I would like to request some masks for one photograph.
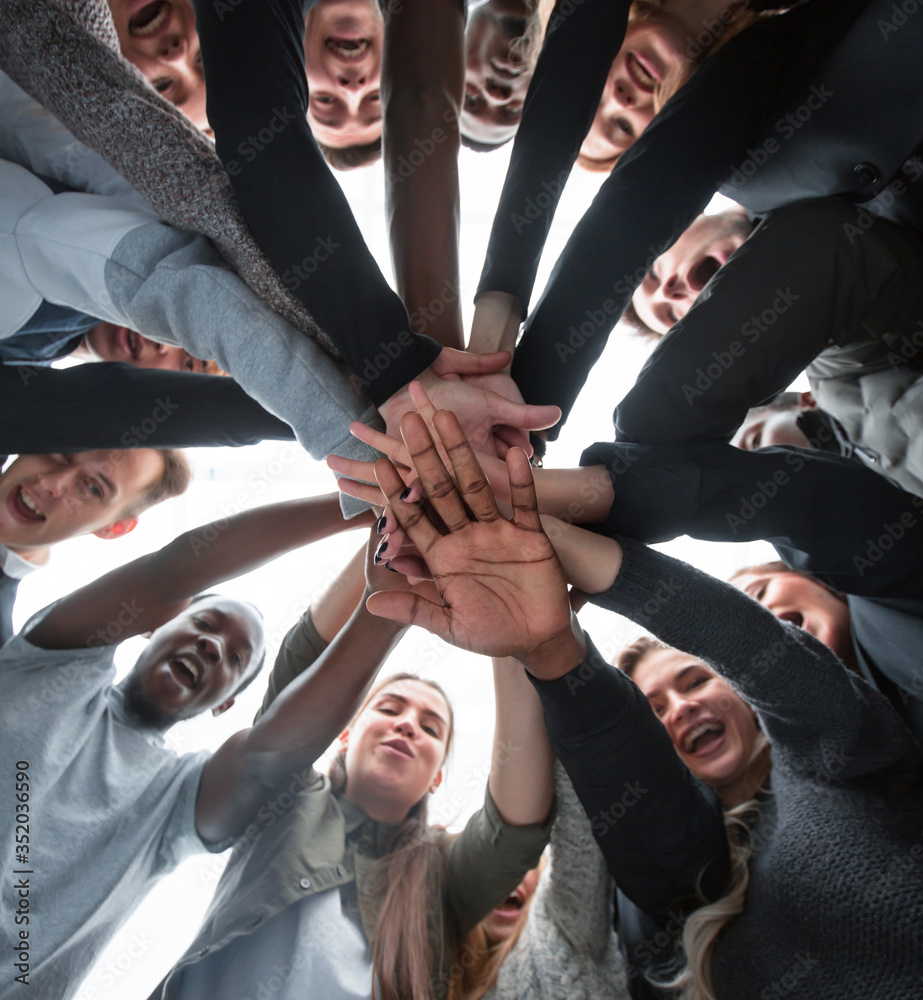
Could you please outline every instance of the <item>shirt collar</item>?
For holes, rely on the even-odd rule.
[[[0,567],[5,575],[10,578],[17,579],[22,579],[40,568],[34,564],[24,559],[16,553],[9,550],[6,546],[0,545]]]
[[[347,838],[366,839],[374,845],[376,857],[385,853],[390,842],[402,823],[384,823],[373,820],[357,805],[348,799],[341,793],[337,793],[337,798],[344,818]]]

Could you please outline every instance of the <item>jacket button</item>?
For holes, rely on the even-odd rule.
[[[208,954],[210,950],[210,946],[206,946],[200,949],[199,949],[197,953],[197,957],[203,957]]]
[[[336,865],[336,871],[337,875],[341,877],[346,874],[346,868],[342,865]]]
[[[302,878],[299,883],[300,887],[305,890],[309,889],[311,887],[311,883],[310,879],[306,878]]]
[[[872,164],[867,162],[863,162],[854,167],[854,173],[860,184],[868,186],[877,184],[880,179],[880,174],[877,168]]]
[[[249,926],[256,926],[261,922],[262,918],[262,914],[256,913],[258,914],[254,914],[250,917],[248,922]]]

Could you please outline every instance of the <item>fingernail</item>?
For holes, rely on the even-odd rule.
[[[388,570],[394,573],[398,573],[397,569],[392,568],[388,562],[385,567]]]
[[[388,546],[388,539],[386,538],[381,542],[376,550],[374,557],[374,561],[377,566],[382,560],[382,555]]]
[[[387,521],[387,517],[386,515],[379,518],[376,528],[378,534],[382,534],[384,530]]]
[[[406,487],[404,491],[400,494],[400,498],[403,502],[408,498],[411,492],[411,487]]]

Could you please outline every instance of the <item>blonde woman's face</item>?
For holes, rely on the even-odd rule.
[[[691,771],[718,791],[733,787],[745,777],[757,745],[759,732],[753,711],[732,688],[703,662],[675,649],[670,648],[649,653],[640,662],[631,677],[647,698],[654,712],[665,727],[679,756]]]

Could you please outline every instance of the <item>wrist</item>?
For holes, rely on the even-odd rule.
[[[583,661],[587,654],[587,645],[585,636],[575,614],[571,611],[569,627],[528,654],[517,655],[517,659],[530,674],[540,680],[555,680],[569,673]]]

